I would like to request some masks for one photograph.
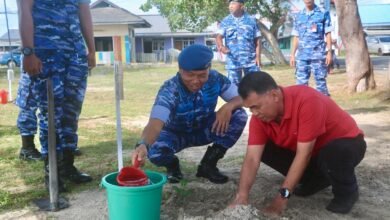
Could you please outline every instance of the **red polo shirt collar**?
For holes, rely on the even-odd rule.
[[[293,107],[292,97],[291,94],[287,93],[285,93],[285,89],[282,87],[280,87],[281,90],[283,94],[283,111],[284,111],[283,115],[282,122],[287,119],[291,119],[292,115],[292,111]]]

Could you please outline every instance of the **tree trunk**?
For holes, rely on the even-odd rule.
[[[373,89],[376,87],[372,65],[369,55],[361,21],[356,0],[339,0],[335,1],[340,34],[343,44],[346,49],[346,68],[348,79],[348,89],[350,93],[365,91],[369,89]]]
[[[271,64],[275,64],[275,58],[271,51],[270,51],[266,48],[263,47],[261,51],[268,60],[270,60]]]
[[[258,21],[259,27],[262,35],[268,42],[272,50],[273,51],[269,51],[272,55],[273,60],[271,60],[271,62],[277,64],[281,64],[288,65],[288,64],[284,56],[279,47],[277,40],[274,36],[270,31],[262,22]],[[270,59],[269,54],[264,53],[265,48],[262,48],[262,52]]]

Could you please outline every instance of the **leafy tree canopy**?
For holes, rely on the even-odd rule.
[[[148,0],[145,4],[141,6],[141,10],[148,11],[154,5],[160,12],[160,13],[168,19],[171,29],[175,30],[180,29],[184,29],[199,32],[204,29],[209,25],[216,21],[220,20],[228,14],[228,3],[224,1],[218,0],[152,0]]]
[[[147,11],[154,6],[160,11],[160,13],[168,19],[170,26],[173,30],[182,29],[199,32],[214,22],[222,20],[225,16],[229,14],[228,7],[228,1],[224,0],[148,0],[145,4],[141,6],[142,10]],[[251,14],[259,15],[264,18],[267,18],[272,24],[270,31],[275,35],[278,29],[284,22],[290,6],[289,0],[248,0],[245,4],[247,11]]]

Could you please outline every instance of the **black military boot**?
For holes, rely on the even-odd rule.
[[[81,156],[82,154],[81,150],[78,148],[76,148],[73,153],[75,156]]]
[[[64,175],[62,177],[72,182],[77,184],[82,183],[84,183],[92,181],[92,177],[85,173],[80,172],[74,165],[74,153],[69,149],[64,149],[63,153],[64,165],[63,169],[64,168],[63,172],[60,172]]]
[[[62,178],[62,175],[64,174],[60,173],[64,170],[63,168],[64,164],[63,163],[63,158],[62,154],[58,154],[57,157],[57,165],[58,183],[58,190],[60,193],[63,192],[67,192],[67,190],[65,186],[64,181]],[[45,186],[48,191],[49,191],[49,166],[48,155],[43,156],[44,164],[45,182]]]
[[[34,142],[34,135],[31,135],[27,136],[21,136],[22,142],[22,148],[20,149],[19,158],[23,160],[27,160],[34,161],[42,160],[41,154],[36,148]]]
[[[219,170],[216,166],[219,159],[223,158],[227,150],[228,149],[226,149],[219,145],[214,144],[213,146],[209,146],[199,166],[197,172],[196,176],[199,177],[203,177],[208,179],[212,182],[218,184],[222,184],[227,182],[228,181],[228,177],[219,172]]]
[[[170,183],[179,183],[183,178],[182,172],[181,172],[180,168],[180,164],[179,160],[175,155],[173,159],[168,165],[164,166],[167,168],[167,178]]]

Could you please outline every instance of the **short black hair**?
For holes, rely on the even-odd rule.
[[[239,84],[238,91],[239,95],[244,99],[246,99],[251,92],[255,92],[258,94],[263,94],[273,89],[277,89],[279,87],[278,86],[274,79],[267,73],[262,71],[258,71],[256,72],[252,72],[245,75]]]

